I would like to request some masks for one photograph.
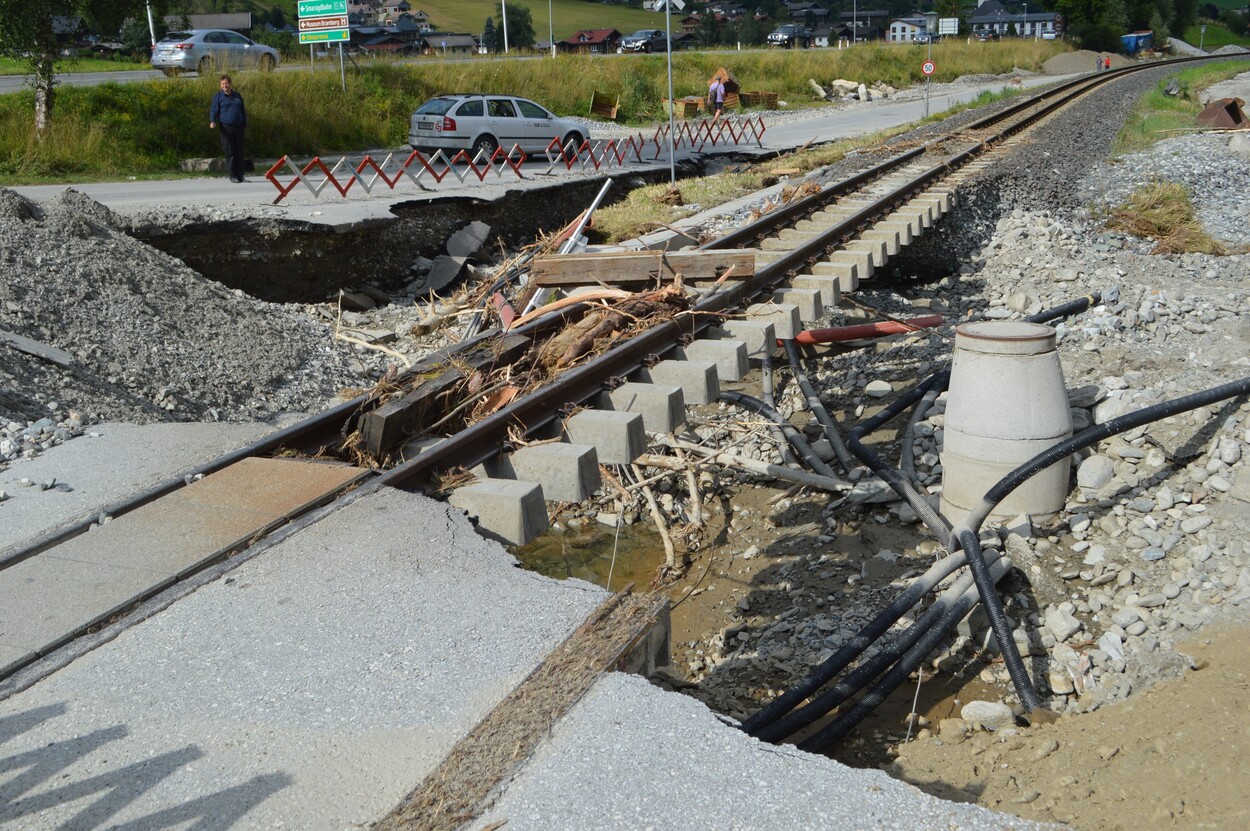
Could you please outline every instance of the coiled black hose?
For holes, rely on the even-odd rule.
[[[811,752],[821,752],[845,736],[868,715],[922,663],[942,639],[976,604],[979,592],[969,588],[880,680],[877,684],[830,724],[797,745],[799,749]],[[1003,558],[989,568],[994,580],[999,579],[1008,572],[1011,566],[1010,560]]]
[[[760,739],[772,742],[779,741],[823,717],[883,673],[941,619],[944,613],[973,586],[974,579],[971,572],[965,572],[927,609],[902,633],[891,641],[870,659],[865,661],[843,679],[813,699],[806,705],[797,709],[755,734]],[[997,559],[999,552],[991,552],[994,556],[987,557],[992,561]]]
[[[807,406],[821,425],[843,470],[848,474],[855,464],[843,441],[836,422],[828,412],[802,368],[802,357],[793,338],[783,341],[793,375],[798,383],[806,399]]]
[[[742,729],[749,734],[754,735],[783,716],[826,683],[889,630],[896,621],[917,603],[945,577],[964,564],[965,553],[957,552],[936,562],[926,572],[915,579],[912,584],[831,656],[811,671],[804,679],[743,722]]]
[[[791,445],[807,465],[815,472],[835,479],[838,478],[832,469],[819,458],[801,433],[778,412],[760,400],[742,393],[730,391],[720,391],[719,399],[752,411],[769,419],[777,425]]]

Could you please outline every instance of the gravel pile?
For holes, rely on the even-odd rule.
[[[120,223],[106,208],[71,189],[39,206],[12,192],[0,190],[0,259],[5,277],[0,283],[0,328],[69,353],[73,363],[66,368],[0,344],[0,462],[36,453],[75,434],[85,424],[107,421],[146,423],[162,421],[252,421],[269,419],[278,414],[319,410],[341,388],[360,384],[365,366],[352,349],[299,310],[261,302],[207,280],[178,261],[119,231]]]

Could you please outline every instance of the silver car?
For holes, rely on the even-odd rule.
[[[587,136],[587,130],[581,123],[557,117],[537,103],[526,99],[503,95],[469,94],[447,94],[431,99],[420,106],[411,116],[408,141],[412,148],[424,151],[442,150],[449,156],[462,149],[474,158],[483,153],[489,156],[500,146],[510,151],[517,144],[528,154],[542,154],[554,139],[558,139],[563,147],[571,143],[579,147]]]
[[[267,71],[275,69],[280,61],[280,53],[275,49],[255,42],[235,31],[220,29],[200,29],[196,30],[170,32],[152,48],[152,65],[169,77],[187,71],[196,71],[202,76],[221,70],[256,68]]]

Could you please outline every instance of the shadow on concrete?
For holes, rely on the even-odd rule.
[[[106,826],[117,831],[153,831],[176,828],[198,831],[225,831],[273,794],[292,784],[291,776],[281,773],[259,775],[239,784],[116,825],[111,820],[181,768],[205,756],[195,744],[161,753],[128,765],[110,764],[108,746],[130,735],[125,725],[115,725],[61,741],[41,744],[33,749],[0,754],[0,826],[24,827],[42,813],[61,808],[56,819],[45,818],[44,823],[55,823],[60,831],[85,831]],[[41,707],[0,718],[0,746],[69,712],[69,706],[63,703]],[[81,805],[73,815],[63,820],[60,812],[73,803]]]

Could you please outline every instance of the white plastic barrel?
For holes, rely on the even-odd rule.
[[[980,503],[986,491],[1019,465],[1072,435],[1072,420],[1052,326],[1017,321],[987,322],[966,323],[957,327],[945,417],[942,453],[943,477],[941,511],[956,526]],[[1036,517],[1056,514],[1063,507],[1069,485],[1070,461],[1066,458],[1023,483],[996,507],[987,521],[1010,519],[1024,513]]]

